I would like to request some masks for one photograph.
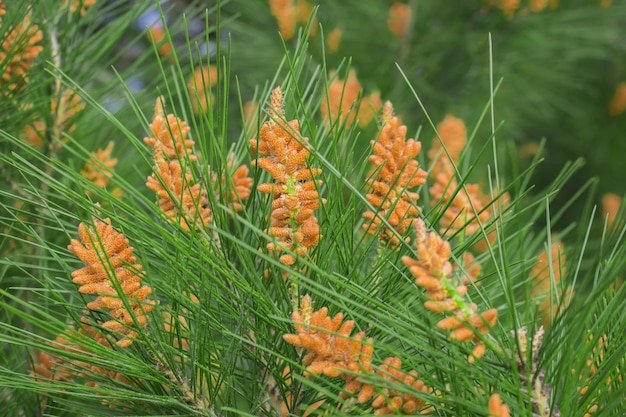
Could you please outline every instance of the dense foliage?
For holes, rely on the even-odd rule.
[[[626,130],[626,54],[624,50],[626,4],[607,1],[410,1],[406,2],[233,0],[208,4],[197,1],[42,0],[35,2],[0,2],[0,179],[0,414],[8,416],[282,416],[295,415],[580,416],[623,416],[626,405],[623,381],[626,364],[626,307],[624,223],[618,194],[623,193],[620,139]]]

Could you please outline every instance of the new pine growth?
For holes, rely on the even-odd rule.
[[[421,142],[406,138],[407,127],[401,123],[398,117],[393,115],[393,106],[388,100],[383,107],[382,121],[383,125],[377,141],[371,141],[373,149],[368,161],[372,164],[372,174],[368,182],[372,190],[366,195],[367,200],[377,211],[368,210],[362,215],[366,222],[363,227],[367,232],[376,236],[383,242],[387,242],[392,246],[398,245],[400,241],[396,234],[404,236],[410,228],[420,212],[417,202],[419,195],[414,189],[418,186],[425,184],[427,173],[419,167],[417,157],[421,150]],[[385,218],[395,231],[390,230],[381,220]]]
[[[426,290],[425,296],[429,299],[423,304],[427,309],[437,313],[447,314],[445,318],[441,319],[438,324],[439,328],[450,331],[449,338],[462,342],[473,343],[474,347],[468,359],[471,363],[482,357],[486,350],[486,345],[477,334],[486,335],[491,327],[495,325],[497,317],[497,309],[490,309],[482,313],[478,312],[476,304],[465,301],[467,286],[462,283],[455,284],[452,279],[453,266],[450,262],[451,250],[449,242],[443,239],[434,232],[428,233],[425,224],[422,219],[416,219],[415,224],[415,245],[418,256],[417,260],[403,255],[402,260],[415,279],[415,283]]]
[[[424,408],[425,401],[407,392],[407,389],[423,392],[429,392],[423,382],[419,379],[416,371],[405,372],[400,369],[402,364],[400,359],[395,357],[386,358],[383,364],[377,368],[372,363],[374,348],[373,339],[367,337],[364,331],[353,333],[356,323],[352,320],[344,320],[344,313],[339,313],[332,317],[328,315],[328,309],[324,307],[312,312],[312,299],[307,295],[301,298],[300,309],[293,312],[292,317],[297,334],[283,334],[283,339],[294,346],[305,349],[307,353],[301,361],[306,367],[306,376],[319,375],[342,378],[345,383],[343,391],[340,395],[344,398],[354,398],[360,405],[370,401],[375,415],[385,415],[400,412],[404,414],[414,414]],[[379,377],[389,383],[368,383],[368,377]]]
[[[68,248],[73,253],[84,263],[84,267],[72,272],[72,282],[78,285],[80,293],[97,295],[96,299],[87,304],[87,309],[107,311],[112,319],[102,323],[103,327],[123,337],[116,343],[123,347],[130,345],[137,334],[134,328],[137,324],[145,328],[149,320],[146,314],[154,308],[154,302],[147,299],[152,294],[152,288],[141,283],[144,273],[141,264],[137,263],[133,247],[128,246],[130,241],[112,227],[109,218],[102,220],[93,217],[93,227],[80,223],[78,231],[80,240],[72,239]]]
[[[251,152],[258,155],[252,164],[268,172],[274,181],[257,185],[257,191],[272,195],[270,228],[266,232],[275,240],[267,244],[267,250],[279,253],[279,261],[285,265],[293,265],[298,257],[306,257],[311,249],[318,244],[320,237],[319,224],[313,212],[321,205],[318,190],[323,182],[314,178],[321,174],[321,169],[312,167],[307,164],[310,153],[307,148],[308,138],[301,136],[298,119],[285,122],[283,108],[283,91],[279,86],[273,90],[268,111],[270,118],[262,125],[259,138],[250,140]]]

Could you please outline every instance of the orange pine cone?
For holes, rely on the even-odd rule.
[[[218,68],[214,65],[203,65],[196,68],[194,72],[189,78],[187,82],[187,88],[192,102],[192,106],[195,116],[210,110],[209,106],[213,105],[215,99],[211,91],[211,87],[215,85],[218,81]]]
[[[504,404],[503,404],[501,399],[498,394],[494,394],[490,397],[488,406],[489,408],[489,417],[510,417],[509,408]]]
[[[248,200],[251,192],[253,181],[249,174],[249,168],[244,164],[232,170],[236,163],[235,154],[230,153],[226,168],[227,172],[222,175],[220,180],[217,172],[213,172],[209,166],[209,175],[211,175],[213,187],[218,194],[221,191],[222,200],[226,202],[231,209],[236,212],[240,212],[244,209],[242,203]],[[227,174],[231,177],[227,181]]]
[[[335,54],[339,49],[340,44],[343,33],[342,29],[336,26],[331,32],[326,35],[326,45],[327,49],[330,54]]]
[[[163,212],[173,220],[177,221],[183,229],[189,231],[194,224],[204,229],[211,221],[211,211],[206,193],[201,184],[195,182],[193,176],[189,170],[183,168],[178,160],[166,161],[160,152],[155,151],[155,173],[148,178],[146,186],[157,194],[159,201],[158,205]],[[154,149],[160,149],[159,145]]]
[[[38,350],[34,357],[33,370],[33,378],[69,382],[74,382],[77,377],[89,380],[94,374],[105,375],[120,381],[127,381],[123,375],[113,370],[108,370],[80,360],[67,358],[62,352],[53,354]],[[97,328],[94,324],[100,327],[102,323],[94,323],[90,317],[82,316],[79,323],[80,327],[77,331],[72,325],[56,337],[49,345],[73,355],[80,355],[88,357],[93,355],[79,341],[81,337],[87,337],[94,340],[99,344],[109,349],[113,347],[113,343],[110,339],[110,335],[104,334],[101,329]],[[130,344],[130,340],[126,338],[116,342],[119,347],[126,347]],[[88,380],[87,385],[94,384]]]
[[[390,7],[387,25],[391,32],[398,38],[402,38],[406,36],[411,25],[412,13],[411,6],[407,4],[398,2],[394,2]]]
[[[355,117],[357,117],[356,112],[352,107],[357,100],[361,89],[361,85],[357,78],[355,70],[351,69],[346,80],[335,77],[335,71],[331,72],[329,76],[334,79],[329,86],[325,96],[320,105],[320,111],[324,118],[333,123],[337,120],[341,122],[345,121],[347,126],[351,126],[354,122]]]
[[[374,390],[373,386],[363,383],[358,376],[373,373],[371,362],[373,351],[373,342],[371,338],[365,338],[365,333],[361,332],[351,335],[356,323],[351,320],[344,321],[344,315],[340,312],[332,318],[328,316],[326,307],[312,312],[310,296],[306,295],[301,300],[301,309],[293,312],[292,317],[297,334],[286,334],[282,336],[286,342],[309,351],[301,361],[307,367],[308,377],[314,374],[332,377],[341,377],[345,382],[343,397],[350,395],[358,395],[358,402],[366,402],[372,397]]]
[[[93,217],[93,228],[81,223],[78,229],[80,240],[72,239],[68,249],[78,257],[86,266],[73,272],[72,281],[76,284],[80,285],[79,292],[87,294],[96,294],[98,298],[87,304],[88,308],[94,310],[107,310],[113,319],[101,324],[106,328],[118,333],[129,336],[121,339],[118,343],[121,347],[129,344],[136,333],[132,330],[135,320],[142,326],[148,325],[146,314],[154,308],[154,302],[146,299],[152,292],[150,287],[140,285],[143,274],[141,264],[136,263],[136,258],[133,254],[134,248],[128,246],[128,240],[120,233],[113,229],[109,219],[99,220]],[[124,304],[124,297],[128,300],[133,313],[127,310]]]
[[[373,148],[373,153],[368,159],[372,166],[372,171],[375,175],[368,182],[371,187],[371,192],[366,195],[367,200],[376,208],[376,212],[368,210],[363,214],[363,218],[368,220],[362,227],[369,233],[378,236],[381,241],[388,242],[392,246],[399,245],[400,241],[393,231],[387,229],[380,219],[385,218],[398,234],[404,235],[411,226],[419,214],[419,209],[416,203],[419,198],[418,193],[410,190],[425,183],[426,172],[421,169],[416,158],[421,150],[421,143],[412,139],[406,140],[407,129],[405,125],[401,125],[398,117],[393,116],[393,106],[388,100],[383,107],[383,127],[377,141],[371,141]]]
[[[472,364],[476,359],[480,359],[486,352],[486,348],[483,342],[477,337],[477,333],[482,334],[487,334],[491,328],[495,325],[497,317],[497,309],[490,309],[480,314],[473,312],[469,317],[457,310],[457,315],[444,318],[438,323],[438,327],[442,329],[451,331],[449,337],[450,340],[456,340],[462,342],[473,342],[474,346],[472,354],[468,359]],[[475,305],[470,304],[473,310],[477,309]]]
[[[287,40],[292,38],[295,34],[296,28],[296,9],[293,4],[293,0],[270,0],[269,2],[271,13],[276,18],[280,32],[283,38]]]
[[[96,4],[96,0],[73,0],[70,6],[71,13],[75,13],[78,9],[80,11],[80,15],[83,16],[87,13],[87,9]],[[68,1],[70,0],[63,0],[63,5],[67,5]]]
[[[266,232],[276,240],[267,244],[267,249],[279,253],[287,251],[294,252],[280,255],[279,260],[285,265],[294,265],[297,257],[306,256],[311,248],[318,244],[320,236],[318,223],[313,211],[319,207],[320,201],[318,190],[322,183],[314,178],[322,173],[320,169],[306,166],[310,154],[306,146],[309,139],[301,135],[298,120],[293,120],[285,123],[282,107],[283,103],[283,92],[278,86],[273,90],[268,111],[270,118],[261,128],[259,140],[250,139],[251,150],[259,155],[252,163],[270,174],[275,182],[259,184],[256,190],[272,195],[271,225]]]
[[[118,161],[117,158],[112,158],[111,155],[114,145],[114,141],[110,141],[105,148],[99,149],[91,153],[91,158],[85,163],[80,175],[90,181],[98,187],[105,188],[108,184],[112,175],[113,170]],[[121,190],[116,188],[111,194],[117,195],[121,195]],[[86,195],[91,195],[90,190],[85,190]]]
[[[623,82],[618,85],[614,94],[608,106],[609,110],[609,114],[612,116],[616,116],[622,114],[626,109],[626,82]]]
[[[331,318],[326,307],[311,312],[311,297],[307,295],[302,298],[301,309],[293,312],[292,317],[297,334],[283,334],[283,339],[288,343],[309,351],[302,360],[310,374],[322,374],[332,377],[341,376],[345,379],[351,380],[353,375],[343,371],[368,373],[372,372],[371,360],[373,352],[372,338],[365,338],[365,333],[361,332],[351,335],[356,323],[351,320],[344,321],[344,316],[341,312]]]
[[[487,203],[487,198],[482,193],[479,186],[474,184],[466,184],[459,190],[453,165],[446,156],[440,156],[437,163],[437,169],[433,184],[429,189],[432,199],[443,207],[447,207],[440,220],[442,234],[452,234],[459,230],[463,229],[466,235],[471,235],[480,229],[480,224],[486,224],[487,221],[491,214],[491,210],[485,210]]]
[[[198,160],[193,151],[194,140],[186,138],[190,131],[189,126],[183,121],[171,114],[165,116],[163,108],[163,98],[157,98],[155,106],[155,113],[151,126],[153,136],[145,137],[143,141],[153,149],[154,161],[153,174],[147,179],[146,186],[155,192],[159,198],[158,207],[172,220],[179,224],[184,230],[189,231],[193,228],[205,229],[211,221],[211,211],[205,187],[195,179],[190,164]]]
[[[467,132],[463,121],[448,114],[443,121],[436,126],[441,141],[437,137],[433,139],[429,157],[434,162],[429,174],[433,181],[429,191],[432,199],[437,205],[446,208],[440,219],[441,228],[440,234],[453,234],[462,229],[467,236],[473,234],[481,229],[481,225],[487,225],[490,218],[492,218],[499,204],[506,205],[509,198],[506,193],[498,197],[497,201],[493,201],[485,194],[477,184],[467,184],[459,185],[455,166],[467,142]],[[448,153],[443,152],[442,143],[446,148]],[[481,241],[481,248],[486,248],[483,241]],[[487,237],[492,241],[494,236]]]
[[[152,136],[144,137],[144,142],[149,146],[154,148],[156,158],[157,149],[170,159],[186,160],[193,161],[197,159],[192,150],[194,144],[193,140],[186,138],[191,130],[187,123],[181,120],[172,114],[165,116],[163,106],[163,98],[160,97],[156,100],[153,120],[150,126]]]
[[[29,80],[28,72],[34,64],[35,60],[43,50],[43,46],[37,45],[43,38],[43,33],[36,24],[32,24],[31,12],[29,11],[24,20],[12,28],[7,28],[0,24],[0,28],[7,34],[4,38],[0,47],[0,60],[3,64],[4,71],[1,76],[0,83],[7,85],[9,90],[14,93],[20,90]]]
[[[302,360],[311,374],[322,374],[332,377],[342,376],[346,370],[353,372],[372,372],[371,359],[373,351],[372,338],[365,339],[365,333],[361,332],[351,335],[356,323],[351,320],[344,321],[343,313],[339,313],[333,317],[328,317],[328,308],[324,307],[311,313],[310,318],[305,322],[301,311],[296,310],[292,315],[297,334],[289,334],[283,335],[283,339],[294,346],[303,348],[309,352]]]
[[[372,402],[372,406],[375,410],[374,415],[387,415],[400,413],[405,415],[416,414],[424,407],[425,401],[403,390],[384,388],[380,394],[376,396]],[[377,372],[378,375],[394,383],[411,388],[416,391],[427,392],[427,388],[421,380],[417,379],[418,375],[416,371],[412,370],[408,374],[400,370],[402,363],[399,358],[393,357],[384,359],[384,363]]]
[[[451,115],[447,115],[437,126],[438,137],[433,138],[430,151],[428,153],[428,158],[434,162],[430,172],[430,177],[436,177],[440,171],[448,172],[449,168],[441,164],[450,163],[450,158],[455,164],[459,162],[460,156],[467,142],[467,132],[465,124],[462,120]],[[448,152],[443,151],[443,144]]]
[[[41,379],[46,380],[65,381],[69,382],[73,380],[76,375],[71,370],[72,364],[70,364],[61,358],[43,351],[38,351],[33,359],[33,377],[37,380]],[[61,339],[60,335],[57,339],[57,343]]]
[[[444,313],[449,315],[438,323],[439,328],[450,331],[449,340],[474,343],[472,355],[467,359],[471,362],[482,357],[487,348],[477,334],[487,334],[490,328],[495,325],[497,314],[497,309],[491,309],[479,314],[475,304],[466,302],[463,298],[467,292],[467,285],[453,283],[450,276],[453,272],[454,268],[449,261],[451,254],[449,243],[433,232],[428,233],[422,219],[416,219],[415,228],[416,235],[415,244],[418,256],[418,260],[405,256],[401,259],[413,276],[417,285],[426,289],[426,295],[429,300],[424,303],[424,307],[436,313]],[[471,267],[475,270],[476,266]]]
[[[557,299],[561,297],[563,289],[560,284],[561,278],[566,272],[565,264],[566,260],[565,248],[561,242],[555,240],[550,249],[550,255],[545,251],[538,255],[536,264],[530,272],[532,279],[532,288],[529,296],[535,299],[538,306],[538,315],[543,321],[544,327],[547,327],[551,322],[559,313]]]
[[[417,379],[417,374],[414,370],[407,373],[400,370],[401,362],[399,358],[387,358],[382,366],[375,371],[371,362],[373,354],[373,341],[362,332],[351,335],[356,323],[351,320],[344,321],[344,316],[341,312],[331,318],[326,307],[312,311],[310,296],[306,295],[300,300],[300,309],[291,314],[297,334],[285,334],[282,339],[295,346],[305,349],[307,353],[302,360],[303,365],[307,365],[308,378],[313,374],[334,377],[341,377],[345,382],[343,390],[340,394],[340,398],[352,398],[361,404],[370,401],[376,415],[393,414],[399,411],[405,414],[415,414],[424,409],[424,401],[405,391],[406,387],[423,392],[428,392],[423,382]],[[367,378],[375,375],[380,380],[389,381],[389,384],[384,383],[371,384],[366,382]]]
[[[244,202],[248,200],[253,182],[252,178],[249,175],[249,168],[245,165],[241,165],[232,173],[231,177],[233,186],[231,193],[232,202],[233,200],[232,206],[235,211],[239,212],[243,210],[243,205],[239,202]]]

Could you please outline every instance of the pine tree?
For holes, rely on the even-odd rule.
[[[624,118],[622,31],[626,4],[603,1],[473,1],[313,2],[309,0],[204,2],[172,1],[41,0],[34,2],[0,2],[0,178],[0,408],[2,416],[268,416],[351,415],[558,416],[621,417],[625,408],[623,378],[626,363],[624,262],[626,252],[618,170]],[[561,163],[572,151],[587,155],[588,162]]]

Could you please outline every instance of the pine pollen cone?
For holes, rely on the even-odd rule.
[[[165,116],[163,106],[163,98],[159,97],[156,101],[154,118],[150,126],[153,136],[144,138],[144,143],[153,148],[154,162],[153,173],[147,180],[146,186],[155,192],[159,198],[159,208],[169,217],[179,223],[183,229],[189,231],[196,226],[203,228],[211,222],[211,211],[205,187],[195,179],[189,163],[197,160],[192,148],[194,144],[193,140],[187,139],[190,129],[187,123],[170,114]]]
[[[80,337],[88,337],[104,347],[111,349],[113,345],[108,335],[102,333],[100,329],[95,326],[91,318],[81,316],[78,330],[71,326],[57,336],[53,342],[48,344],[62,352],[56,353],[51,353],[40,351],[36,353],[33,366],[34,378],[52,379],[56,381],[73,382],[75,377],[87,378],[89,371],[102,375],[107,375],[119,381],[125,381],[124,377],[119,373],[111,371],[74,359],[66,358],[63,352],[67,352],[74,355],[78,354],[86,356],[92,355],[80,341]],[[126,338],[117,342],[120,347],[125,347],[130,344],[130,340]]]
[[[159,97],[156,101],[153,120],[150,126],[150,129],[153,136],[144,137],[144,142],[155,150],[155,154],[157,150],[156,144],[161,144],[159,150],[165,154],[170,159],[174,159],[195,161],[197,158],[193,153],[192,149],[194,141],[186,138],[191,129],[186,122],[181,120],[172,114],[165,116],[163,106],[163,98]]]
[[[29,81],[28,72],[33,65],[38,55],[42,52],[44,48],[38,44],[43,38],[43,33],[36,24],[32,24],[32,13],[29,11],[21,22],[12,28],[8,28],[0,26],[5,35],[0,46],[0,62],[2,62],[3,71],[1,78],[0,83],[7,86],[11,93],[15,93],[19,90]]]
[[[417,157],[421,150],[421,142],[410,139],[406,140],[407,127],[401,123],[398,117],[393,115],[393,106],[388,100],[384,105],[382,121],[384,124],[377,141],[372,141],[373,153],[368,159],[372,166],[372,175],[368,182],[372,190],[366,196],[369,203],[376,208],[376,212],[367,210],[362,217],[368,221],[362,226],[368,233],[379,236],[382,241],[387,241],[392,247],[401,242],[396,235],[384,226],[381,219],[385,218],[398,234],[404,235],[411,226],[419,214],[419,209],[416,204],[419,197],[418,193],[411,190],[425,183],[427,173],[419,167]]]
[[[109,219],[100,220],[93,217],[93,228],[81,223],[78,230],[80,240],[72,239],[68,249],[78,257],[86,266],[72,273],[72,282],[80,286],[78,291],[85,294],[96,294],[98,298],[87,304],[87,308],[94,310],[106,310],[113,319],[102,324],[103,327],[125,335],[134,335],[134,331],[129,327],[137,323],[142,326],[147,326],[147,317],[144,315],[154,309],[154,302],[146,299],[151,295],[152,291],[150,287],[141,285],[141,280],[144,274],[141,264],[136,263],[136,258],[133,254],[134,248],[128,246],[128,240],[111,226]],[[130,344],[130,339],[124,338],[118,342],[121,346]],[[133,311],[127,311],[124,298]]]
[[[244,164],[240,165],[233,172],[233,168],[236,164],[235,155],[230,153],[226,168],[230,174],[230,181],[226,181],[226,175],[221,176],[222,199],[228,203],[229,207],[236,212],[240,212],[244,209],[242,203],[248,200],[251,192],[253,181],[249,174],[249,168]],[[220,189],[217,185],[220,181],[218,177],[217,173],[211,173],[209,169],[215,189]]]
[[[344,321],[344,316],[341,312],[331,318],[326,307],[324,307],[311,313],[306,323],[303,317],[303,311],[297,309],[292,315],[297,334],[283,334],[283,339],[288,343],[308,351],[302,361],[307,367],[309,374],[325,375],[331,377],[339,377],[351,379],[352,373],[373,373],[371,362],[373,351],[373,342],[371,338],[365,338],[365,333],[361,332],[351,335],[356,323],[351,320]]]
[[[398,2],[394,2],[390,7],[387,25],[391,32],[398,38],[403,38],[408,34],[411,24],[411,18],[412,12],[411,5]]]
[[[510,417],[510,413],[508,408],[502,401],[498,394],[493,394],[490,398],[488,403],[489,413],[489,417]]]
[[[561,284],[561,278],[566,274],[566,253],[563,244],[559,241],[554,241],[550,249],[550,255],[545,251],[540,254],[537,258],[537,263],[529,273],[532,278],[532,288],[530,294],[536,301],[538,308],[538,314],[543,320],[543,325],[547,327],[553,319],[560,313],[558,304],[555,300],[556,296],[552,293],[554,289],[560,298],[563,291]]]
[[[108,184],[114,168],[117,163],[117,158],[112,158],[111,155],[113,148],[114,142],[110,141],[106,147],[98,150],[91,153],[91,157],[86,163],[81,171],[81,175],[99,187],[104,188]],[[86,193],[90,195],[91,193],[86,191]]]
[[[36,380],[38,379],[71,382],[75,376],[73,372],[71,372],[72,364],[68,364],[65,360],[55,355],[43,351],[39,351],[35,353],[33,368],[33,376]],[[61,337],[57,337],[57,343]],[[66,339],[61,341],[67,343]]]
[[[296,10],[292,0],[270,0],[269,2],[271,13],[276,19],[278,24],[279,30],[283,38],[287,40],[292,38],[295,34],[296,28]]]
[[[83,16],[87,13],[87,9],[96,4],[96,0],[74,0],[71,4],[70,9],[72,13],[74,13],[78,10],[80,11],[80,15]],[[66,5],[68,4],[68,0],[64,0],[62,5]]]
[[[475,312],[467,319],[459,314],[447,317],[438,322],[438,327],[445,330],[452,330],[450,334],[450,339],[465,342],[477,340],[475,333],[488,334],[489,328],[495,326],[497,315],[497,309],[491,309],[479,314]]]
[[[416,285],[424,288],[428,299],[424,304],[425,308],[436,313],[453,313],[438,323],[439,328],[450,331],[449,339],[464,342],[474,342],[475,346],[469,359],[470,363],[482,357],[485,352],[485,347],[477,334],[487,334],[490,328],[494,326],[497,318],[497,309],[490,309],[480,314],[476,312],[477,305],[461,300],[467,293],[467,287],[463,284],[454,286],[449,278],[454,269],[449,260],[451,253],[449,242],[443,239],[434,232],[427,233],[425,223],[420,218],[415,221],[415,244],[418,256],[418,260],[405,256],[401,259],[415,279]]]
[[[400,370],[402,364],[400,359],[394,357],[385,359],[384,364],[375,370],[371,362],[373,351],[373,340],[361,332],[351,335],[356,323],[351,320],[344,321],[344,316],[341,312],[331,318],[326,307],[312,312],[311,297],[307,295],[301,298],[300,309],[293,312],[292,317],[297,334],[287,334],[282,337],[288,343],[308,351],[302,361],[307,367],[307,376],[316,375],[324,375],[330,377],[341,377],[346,383],[340,395],[341,398],[354,398],[360,404],[370,401],[376,415],[394,414],[400,411],[404,414],[415,414],[423,409],[424,401],[407,392],[407,388],[416,391],[427,392],[424,383],[417,379],[417,372],[411,371],[407,373]],[[366,377],[375,375],[381,380],[389,382],[389,387],[386,383],[374,385],[366,382]]]
[[[146,186],[157,194],[159,200],[158,204],[160,209],[170,218],[177,221],[183,229],[189,231],[194,224],[204,228],[211,222],[211,211],[205,190],[200,183],[196,183],[190,170],[181,166],[180,160],[173,160],[167,161],[159,150],[161,145],[156,145],[155,150],[155,161],[154,174],[147,178]]]
[[[459,190],[453,165],[447,157],[442,155],[438,160],[438,170],[435,176],[435,180],[429,190],[433,200],[438,202],[442,206],[447,207],[440,220],[442,234],[455,232],[462,229],[466,235],[471,235],[480,229],[480,224],[486,224],[493,211],[487,208],[489,200],[482,192],[478,184],[466,184]]]
[[[260,155],[252,163],[270,174],[274,181],[257,185],[257,191],[272,194],[272,210],[270,218],[271,223],[267,233],[275,240],[267,245],[268,250],[279,252],[293,252],[281,255],[279,261],[286,265],[293,265],[296,261],[296,256],[306,256],[310,248],[317,245],[320,237],[318,223],[313,211],[319,207],[320,201],[318,189],[323,183],[314,178],[322,173],[320,169],[308,167],[307,163],[310,153],[306,147],[309,139],[301,135],[298,120],[293,120],[285,123],[283,111],[283,92],[278,86],[273,90],[268,111],[270,118],[261,128],[258,140],[250,139],[251,151]]]
[[[415,235],[415,246],[417,251],[419,262],[407,256],[403,257],[403,261],[417,280],[425,276],[440,280],[452,273],[453,269],[449,259],[451,255],[451,250],[449,242],[443,239],[434,232],[428,233],[423,219],[417,219],[414,223]]]
[[[447,115],[437,126],[438,137],[433,138],[431,148],[428,154],[429,159],[434,162],[430,172],[430,176],[435,176],[443,169],[442,164],[444,160],[450,163],[450,158],[457,164],[461,154],[467,143],[467,132],[465,124],[462,120],[451,115]],[[442,143],[446,147],[447,153],[443,151]]]
[[[400,413],[404,415],[409,415],[418,414],[424,407],[425,401],[407,392],[406,388],[401,390],[390,388],[384,388],[380,394],[376,396],[372,402],[372,406],[375,410],[374,415],[390,415]],[[386,359],[377,372],[378,375],[388,380],[394,384],[405,387],[410,387],[412,390],[426,393],[428,391],[425,385],[421,380],[417,379],[418,375],[416,371],[412,370],[407,373],[401,370],[402,363],[400,359],[395,357],[391,357]]]

